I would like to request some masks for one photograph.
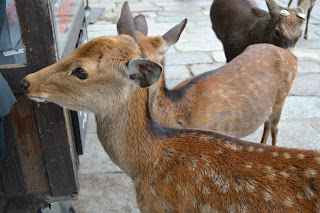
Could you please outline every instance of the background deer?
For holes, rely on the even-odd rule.
[[[283,106],[296,74],[298,66],[297,60],[291,53],[271,45],[254,45],[248,48],[232,62],[216,70],[209,71],[193,78],[184,81],[169,91],[165,85],[165,79],[163,71],[160,77],[160,80],[150,87],[149,100],[149,107],[153,119],[163,125],[175,128],[196,128],[210,130],[230,136],[239,138],[244,137],[254,132],[264,123],[264,130],[261,142],[266,144],[270,131],[272,136],[272,144],[276,145],[278,129],[277,125],[280,119]],[[185,26],[186,20],[169,30],[164,36],[154,37],[146,37],[147,31],[147,27],[146,22],[141,15],[134,19],[134,26],[127,25],[132,19],[129,7],[124,6],[117,25],[125,26],[121,23],[126,23],[126,28],[118,28],[118,33],[122,34],[139,29],[143,32],[137,32],[134,35],[144,56],[163,65],[164,67],[164,55],[167,49],[178,41],[179,37]]]
[[[275,147],[242,141],[211,132],[196,130],[173,129],[160,125],[153,121],[149,113],[147,87],[155,83],[161,74],[162,66],[147,59],[142,58],[143,54],[133,38],[135,32],[131,31],[131,36],[125,35],[100,37],[80,46],[68,57],[57,63],[24,77],[24,86],[29,97],[37,101],[49,101],[76,110],[85,110],[93,112],[96,116],[98,135],[103,147],[113,161],[132,178],[136,191],[138,204],[142,213],[187,212],[316,212],[320,209],[320,153],[312,151]],[[277,53],[281,55],[289,53],[281,49]]]
[[[302,32],[301,27],[305,19],[305,12],[309,6],[309,1],[303,1],[297,9],[280,7],[274,0],[266,0],[269,12],[259,9],[254,0],[214,0],[211,7],[210,16],[212,24],[212,27],[217,36],[223,44],[226,57],[228,62],[245,50],[245,48],[251,44],[262,43],[270,43],[286,49],[294,46],[300,37]]]
[[[315,0],[304,0],[305,1],[309,1],[309,6],[307,14],[306,23],[306,27],[304,37],[304,39],[308,39],[308,27],[310,15],[315,3]],[[289,8],[293,0],[290,0],[288,4],[288,6]],[[303,0],[298,0],[298,5],[302,4],[302,2]]]

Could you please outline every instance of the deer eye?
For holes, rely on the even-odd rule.
[[[86,79],[88,76],[87,72],[85,70],[80,67],[76,68],[74,71],[73,69],[72,75],[73,75],[77,77],[82,80]]]
[[[276,29],[275,28],[274,33],[278,38],[280,35],[280,33],[278,29]]]

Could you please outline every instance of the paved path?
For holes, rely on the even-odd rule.
[[[166,56],[166,64],[165,71],[168,87],[172,87],[186,78],[221,66],[225,63],[225,59],[222,45],[212,30],[209,15],[210,7],[212,0],[133,0],[129,0],[129,4],[134,16],[140,14],[146,15],[150,35],[162,35],[185,18],[188,18],[188,24],[177,44],[169,50]],[[316,4],[312,12],[309,27],[309,40],[300,39],[293,52],[299,58],[300,66],[298,73],[290,93],[286,101],[279,127],[278,145],[281,146],[320,150],[320,1],[316,1]],[[134,213],[139,212],[136,204],[132,182],[120,169],[111,162],[98,140],[93,116],[91,116],[84,155],[80,157],[81,164],[80,169],[80,191],[79,200],[74,204],[78,213]],[[123,0],[90,0],[90,7],[102,7],[107,8],[98,22],[88,27],[89,39],[106,35],[116,35],[116,22]],[[256,142],[260,141],[262,134],[262,128],[244,139]],[[259,0],[258,5],[266,10],[265,1]],[[285,5],[287,1],[281,0],[280,4]]]

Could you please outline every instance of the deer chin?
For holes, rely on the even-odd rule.
[[[47,96],[41,97],[34,96],[30,95],[27,96],[32,100],[39,102],[44,102],[48,101],[48,97]]]

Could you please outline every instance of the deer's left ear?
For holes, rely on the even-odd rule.
[[[128,66],[126,70],[127,78],[132,81],[139,86],[143,88],[144,88],[148,87],[156,82],[159,78],[162,71],[162,67],[161,65],[146,59],[140,58],[134,58],[129,61]]]

